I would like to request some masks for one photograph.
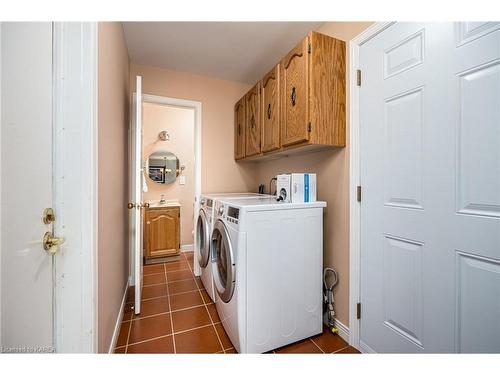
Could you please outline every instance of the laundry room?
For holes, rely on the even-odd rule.
[[[372,23],[320,23],[268,24],[267,34],[286,27],[297,37],[289,37],[288,45],[307,51],[313,45],[326,45],[330,50],[322,66],[318,63],[317,74],[330,74],[329,79],[315,83],[319,89],[328,84],[339,99],[330,103],[325,96],[313,99],[325,107],[325,112],[315,114],[315,119],[331,136],[327,139],[316,138],[316,132],[308,133],[309,141],[291,140],[291,144],[300,145],[286,149],[279,126],[281,111],[278,96],[281,75],[290,74],[283,67],[283,61],[292,69],[300,69],[304,61],[293,51],[269,61],[268,65],[282,61],[255,85],[242,83],[259,77],[262,68],[250,65],[245,71],[223,72],[232,79],[221,79],[179,70],[191,65],[194,72],[211,70],[214,76],[222,74],[222,67],[205,60],[205,67],[186,62],[182,55],[168,63],[173,69],[162,68],[162,57],[147,51],[142,40],[149,40],[151,52],[156,50],[153,44],[159,33],[171,39],[172,48],[180,48],[181,40],[170,35],[185,35],[203,29],[211,41],[228,26],[216,23],[196,26],[188,24],[161,24],[152,29],[148,23],[123,23],[123,36],[119,24],[101,24],[102,38],[106,35],[124,39],[130,58],[130,104],[133,124],[142,123],[142,157],[134,161],[134,148],[129,156],[131,166],[142,164],[140,202],[143,219],[137,218],[137,226],[142,229],[142,255],[130,246],[130,265],[129,290],[119,333],[113,340],[116,352],[158,351],[193,352],[230,352],[299,351],[326,352],[355,350],[348,344],[348,182],[345,134],[346,120],[345,108],[347,78],[345,72],[347,48],[345,42]],[[308,204],[313,212],[322,212],[313,221],[321,227],[310,233],[304,233],[287,245],[274,234],[258,247],[275,255],[261,265],[267,265],[266,272],[248,276],[265,280],[264,275],[276,275],[277,270],[269,268],[286,248],[291,253],[297,245],[295,267],[316,258],[315,274],[294,277],[286,282],[291,286],[310,276],[315,289],[303,293],[316,296],[314,304],[316,324],[310,333],[301,333],[309,318],[288,328],[298,333],[281,342],[279,331],[265,345],[241,347],[237,332],[227,332],[229,323],[219,315],[232,315],[216,304],[224,294],[222,284],[236,282],[230,278],[244,271],[229,272],[235,263],[224,251],[237,246],[224,239],[227,229],[215,229],[224,198],[236,205],[226,207],[234,212],[253,212],[257,203],[265,207],[278,203],[280,208],[292,204]],[[330,324],[323,327],[326,290],[321,287],[324,269],[329,269],[326,282],[330,283],[331,313]],[[291,87],[293,97],[290,113],[304,105],[303,91]],[[288,196],[280,194],[283,182],[277,179],[289,176]],[[292,197],[291,186],[297,186],[296,176],[302,179],[302,191]],[[250,27],[245,24],[236,27],[244,38]],[[271,315],[258,318],[269,323],[281,318]],[[290,235],[301,233],[296,224],[288,229]],[[273,291],[268,298],[269,305],[275,297],[281,291]],[[337,118],[328,118],[327,110],[338,113]],[[301,306],[304,299],[287,301]],[[309,238],[313,246],[298,241]],[[193,48],[190,53],[202,54],[199,48]],[[141,134],[133,125],[131,134]],[[286,217],[293,217],[292,211],[285,210]],[[228,218],[230,225],[235,223],[236,218]],[[310,194],[304,200],[304,188]],[[100,48],[108,49],[104,40]],[[257,238],[265,238],[263,231]],[[309,254],[305,259],[298,254]],[[137,101],[139,91],[142,103]]]
[[[152,20],[130,17],[112,21],[70,22],[0,22],[1,156],[0,352],[101,353],[121,362],[147,358],[173,360],[208,358],[215,361],[275,361],[300,356],[335,363],[371,360],[373,354],[490,353],[500,354],[500,136],[498,103],[500,99],[500,21],[411,22],[358,17],[338,20],[326,13],[320,17],[274,21],[218,20]],[[22,182],[30,174],[36,186]],[[25,101],[32,103],[32,111],[25,111]]]

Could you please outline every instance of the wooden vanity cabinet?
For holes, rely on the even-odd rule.
[[[246,118],[245,141],[245,157],[257,155],[261,153],[261,120],[260,115],[261,111],[260,94],[260,82],[258,82],[245,96]]]
[[[245,97],[243,97],[235,104],[234,111],[234,158],[237,160],[245,157],[245,140],[246,118],[245,101]]]
[[[276,150],[280,148],[280,64],[277,64],[270,72],[266,74],[262,80],[261,98],[262,137],[262,152],[267,152]]]
[[[153,208],[146,208],[144,216],[144,255],[146,259],[171,256],[180,254],[180,207],[157,207]]]

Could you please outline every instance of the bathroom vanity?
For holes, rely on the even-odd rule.
[[[160,258],[178,255],[180,254],[180,206],[179,202],[168,202],[161,204],[158,202],[151,202],[148,208],[145,208],[144,219],[144,236],[143,241],[145,262],[150,263]]]

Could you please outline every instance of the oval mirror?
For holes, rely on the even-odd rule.
[[[148,156],[146,163],[146,169],[148,173],[149,178],[154,182],[160,184],[169,184],[175,182],[176,179],[179,173],[179,160],[176,155],[168,151],[157,151]]]

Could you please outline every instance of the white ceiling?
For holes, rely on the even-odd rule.
[[[159,67],[229,80],[251,83],[258,81],[269,70],[310,31],[318,28],[323,22],[123,22],[124,30],[130,59],[134,63]]]

